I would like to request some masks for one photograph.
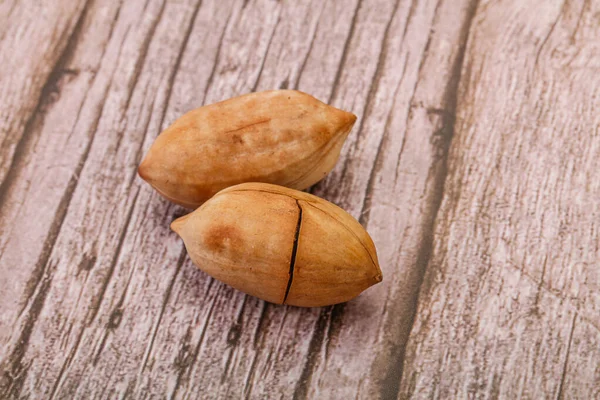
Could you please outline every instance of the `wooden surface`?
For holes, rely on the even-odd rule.
[[[0,10],[0,398],[178,398],[330,399],[421,398],[600,399],[600,3],[594,0],[332,0],[328,1],[220,0],[135,1],[63,0],[51,2],[4,0]],[[310,190],[346,209],[367,228],[376,244],[385,280],[349,303],[315,310],[275,306],[244,295],[196,270],[168,223],[187,211],[165,201],[135,175],[137,165],[157,134],[186,110],[244,93],[272,88],[297,88],[359,116],[333,174]]]

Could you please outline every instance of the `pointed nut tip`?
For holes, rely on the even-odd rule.
[[[137,170],[138,174],[143,180],[148,181],[150,177],[149,164],[146,158],[139,165]]]
[[[344,114],[344,123],[343,123],[345,127],[344,132],[347,134],[351,131],[357,119],[357,116],[350,112],[342,111]]]
[[[352,125],[353,124],[356,122],[357,118],[358,117],[354,114],[350,112],[348,112],[349,116],[348,114],[348,119]]]
[[[180,231],[181,233],[181,230],[185,224],[186,220],[189,218],[190,214],[180,217],[173,221],[170,225],[171,230],[181,236]]]
[[[176,233],[179,234],[179,231],[181,227],[181,223],[176,220],[170,224],[170,229]]]

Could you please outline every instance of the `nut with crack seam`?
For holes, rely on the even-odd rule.
[[[221,191],[195,211],[174,221],[170,227],[180,235],[192,260],[199,268],[213,277],[241,291],[273,303],[307,307],[323,306],[345,302],[357,296],[366,289],[382,280],[382,274],[378,263],[375,246],[365,229],[349,214],[334,204],[307,193],[275,185],[260,183],[246,183],[227,188]]]

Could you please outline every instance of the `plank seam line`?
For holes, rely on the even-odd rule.
[[[219,284],[215,290],[214,296],[211,301],[210,306],[202,327],[200,336],[193,351],[191,361],[181,368],[178,368],[178,372],[175,386],[169,398],[171,399],[175,398],[180,387],[182,378],[187,372],[189,377],[193,373],[195,365],[207,332],[209,322],[212,317],[213,311],[220,293],[224,286],[223,284]],[[208,294],[215,283],[216,282],[214,278],[209,277],[209,283],[206,292]],[[186,393],[186,395],[181,398],[185,398],[189,397],[189,388],[188,386]]]
[[[166,6],[166,1],[163,2],[155,20],[149,30],[147,35],[142,43],[140,54],[135,63],[132,81],[128,86],[128,94],[124,105],[122,108],[124,114],[126,114],[129,108],[131,100],[136,89],[147,57],[150,46],[153,40],[165,10]],[[121,141],[124,135],[119,135],[114,151],[117,152],[120,147]],[[143,147],[143,141],[141,145]]]
[[[222,33],[220,37],[215,56],[215,60],[208,79],[203,98],[201,105],[205,105],[208,96],[209,90],[212,86],[214,79],[220,60],[220,56],[223,45],[224,40],[229,27],[230,22],[233,15],[233,10],[228,17],[226,22]]]
[[[107,289],[109,281],[114,273],[115,268],[121,253],[126,234],[128,232],[130,223],[132,219],[132,215],[133,207],[127,216],[126,222],[117,247],[114,258],[111,263],[108,275],[99,297],[100,301],[97,306],[95,313],[96,315],[100,307],[101,301]],[[72,348],[71,351],[61,367],[60,373],[53,386],[53,390],[52,399],[57,394],[62,384],[64,374],[70,365],[73,358],[77,355],[81,341],[85,335],[86,329],[90,326],[91,322],[90,320],[82,329],[76,339],[75,344]],[[108,335],[105,331],[101,347],[94,358],[92,365],[95,365],[96,360],[103,348]],[[132,202],[135,206],[139,192],[139,188]]]
[[[270,35],[262,60],[255,82],[250,92],[256,92],[259,85],[262,74],[269,52],[273,39],[276,33],[276,31],[281,19],[281,8],[280,6],[276,21]]]
[[[322,7],[316,20],[315,26],[312,35],[307,52],[304,58],[300,68],[294,84],[293,89],[299,90],[300,81],[307,63],[311,53],[313,49],[319,27],[319,23],[325,7]]]
[[[56,85],[61,76],[61,72],[67,60],[71,56],[83,25],[83,22],[87,13],[88,7],[92,0],[87,0],[82,9],[69,35],[65,46],[61,54],[58,58],[40,92],[38,100],[29,117],[25,122],[22,135],[15,147],[12,159],[0,185],[0,206],[4,203],[6,193],[11,183],[16,179],[14,169],[18,160],[18,154],[21,153],[23,148],[33,134],[34,126],[34,122],[41,112],[44,105],[52,92],[52,88]]]
[[[329,98],[326,104],[331,104],[332,100],[337,97],[337,93],[339,88],[339,84],[344,66],[345,66],[350,45],[354,36],[356,24],[358,17],[358,15],[362,5],[362,0],[359,0],[356,7],[352,18],[350,27],[348,35],[344,44],[342,53],[339,65],[335,76],[332,90]]]
[[[26,371],[21,371],[13,378],[15,370],[19,368],[26,351],[33,328],[45,301],[52,279],[51,275],[45,278],[49,274],[50,266],[50,257],[57,238],[66,216],[66,210],[71,199],[63,196],[58,205],[59,214],[64,210],[63,215],[53,221],[44,246],[48,250],[42,251],[36,263],[36,268],[39,272],[37,282],[25,301],[26,306],[20,311],[18,318],[28,309],[23,326],[15,346],[4,361],[2,367],[5,371],[5,376],[11,377],[8,382],[4,379],[0,379],[0,390],[7,394],[15,388],[19,394],[21,382],[25,379]],[[33,121],[45,102],[49,92],[48,88],[52,87],[58,78],[59,72],[74,49],[74,44],[79,37],[88,8],[89,0],[84,5],[66,45],[44,87],[35,110],[26,126],[26,130],[20,143],[30,136]],[[4,200],[5,179],[0,186],[0,205]],[[15,156],[13,163],[17,160]],[[72,178],[69,187],[73,180]]]
[[[392,25],[397,15],[400,4],[399,0],[394,3],[393,10],[383,32],[382,42],[374,75],[370,86],[366,104],[363,112],[371,114],[373,101],[375,94],[379,89],[382,77],[382,69],[387,57],[388,51],[390,31]],[[385,130],[379,143],[373,166],[370,172],[359,218],[359,222],[365,227],[368,222],[368,213],[365,219],[363,213],[366,207],[370,208],[371,200],[371,193],[374,187],[376,174],[380,170],[382,161],[381,155],[388,137],[389,129],[389,123],[391,120],[391,110],[386,123]],[[330,346],[337,327],[336,321],[340,320],[344,313],[345,304],[333,305],[327,330],[325,336],[325,360],[329,359]],[[402,36],[401,43],[403,43],[409,26],[414,15],[414,11],[416,0],[412,0],[406,20]],[[407,63],[406,59],[396,88],[393,97],[395,99],[404,77]],[[357,147],[359,135],[361,134],[366,117],[363,115],[355,144],[355,148]],[[346,172],[350,157],[347,157],[344,166],[344,173]],[[377,263],[372,259],[373,263]]]
[[[375,94],[379,88],[382,75],[382,68],[387,56],[387,47],[389,40],[389,30],[398,10],[400,1],[396,1],[391,16],[386,25],[376,67],[373,78],[370,85],[365,106],[363,107],[362,114],[357,131],[356,138],[352,151],[355,151],[357,147],[363,131],[365,121],[369,118],[372,112],[372,105]],[[339,180],[343,182],[347,174],[348,167],[350,163],[351,158],[349,154],[344,161]],[[404,32],[401,40],[401,44],[405,36],[407,27],[410,21],[408,18],[413,14],[412,10],[408,15]],[[407,58],[404,63],[399,82],[398,87],[402,81],[407,63]],[[414,2],[414,0],[411,4],[411,9]],[[375,157],[377,160],[378,152]],[[362,210],[361,213],[359,217],[362,217]],[[360,221],[362,225],[364,221]],[[379,146],[382,142],[381,140]]]
[[[177,263],[175,271],[168,285],[162,302],[160,311],[155,324],[154,325],[151,332],[151,337],[144,355],[138,375],[141,375],[146,367],[151,353],[153,348],[154,344],[158,331],[161,322],[169,300],[176,280],[179,275],[185,260],[186,253],[185,246],[181,251],[179,259]]]
[[[170,102],[175,79],[184,54],[189,42],[190,36],[197,19],[200,7],[202,6],[203,0],[199,0],[195,7],[180,48],[173,68],[173,72],[170,74],[168,88],[164,110],[159,127],[161,129],[164,122],[164,118]],[[176,271],[167,289],[156,324],[153,328],[151,338],[147,349],[144,355],[139,374],[143,372],[147,364],[161,320],[171,293],[172,287],[184,261],[185,257],[185,248],[183,248],[179,259],[177,265]],[[136,159],[139,163],[140,154],[139,150]],[[149,123],[146,127],[146,132],[148,132]]]
[[[444,102],[444,108],[448,108],[442,119],[442,129],[447,129],[445,151],[442,157],[442,165],[437,188],[439,192],[432,202],[432,216],[429,228],[424,233],[424,237],[429,237],[418,252],[417,261],[417,266],[422,266],[420,273],[420,281],[418,285],[417,294],[414,300],[414,313],[410,321],[409,336],[402,350],[400,364],[398,370],[398,382],[394,398],[399,396],[404,376],[404,368],[407,346],[411,338],[418,312],[419,301],[426,272],[432,257],[435,239],[434,235],[435,227],[438,222],[439,213],[445,191],[445,185],[448,175],[448,155],[455,132],[457,103],[462,71],[471,28],[476,15],[480,0],[471,0],[463,26],[463,42],[454,62],[452,73],[449,77]]]

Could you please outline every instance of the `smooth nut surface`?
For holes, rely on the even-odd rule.
[[[356,119],[355,115],[330,106],[305,93],[292,90],[276,90],[248,94],[217,103],[201,107],[185,114],[157,137],[138,169],[139,175],[166,198],[185,207],[196,208],[220,190],[243,182],[262,182],[276,184],[296,189],[304,189],[319,181],[333,168],[339,157],[340,150]]]
[[[234,186],[221,191],[195,211],[174,221],[171,226],[182,238],[193,262],[202,270],[217,279],[239,290],[273,303],[310,307],[341,303],[356,297],[364,290],[382,280],[375,247],[369,235],[353,217],[337,206],[313,195],[279,186],[260,183],[247,183]]]

